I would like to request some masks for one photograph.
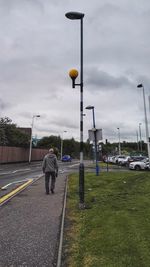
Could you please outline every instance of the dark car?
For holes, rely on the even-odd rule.
[[[62,162],[71,162],[72,160],[71,156],[69,155],[64,155],[62,158]]]

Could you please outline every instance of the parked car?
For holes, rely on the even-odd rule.
[[[131,156],[129,160],[129,163],[133,162],[138,161],[146,160],[146,157],[144,156]]]
[[[134,170],[143,170],[150,169],[149,160],[150,159],[144,159],[140,161],[135,161],[130,163],[129,165],[129,169]]]
[[[125,155],[119,155],[115,157],[115,163],[121,165],[126,165],[127,162],[128,164],[128,159],[130,158],[128,155],[128,157]]]
[[[121,158],[122,157],[118,158],[118,164],[122,166],[128,166],[129,164],[130,156],[124,156]]]
[[[72,160],[71,156],[69,155],[64,155],[62,158],[62,162],[71,162]]]
[[[115,163],[115,156],[111,156],[109,159],[109,162],[113,164]]]
[[[114,163],[115,156],[107,156],[109,157],[105,156],[103,159],[104,162],[107,163]]]

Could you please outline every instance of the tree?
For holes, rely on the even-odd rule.
[[[69,139],[64,139],[63,142],[63,155],[69,155],[73,158],[79,158],[80,156],[80,143],[73,138]],[[57,151],[57,155],[60,155],[61,145],[61,140],[60,136],[58,137],[54,136],[51,136],[47,137],[43,137],[39,142],[38,140],[37,147],[40,148],[50,148],[50,147],[54,148],[55,151]],[[86,159],[87,158],[88,158],[90,154],[91,146],[88,142],[87,142],[83,144],[84,155]]]
[[[29,146],[29,144],[30,136],[27,134],[22,132],[17,128],[16,124],[12,123],[12,120],[10,118],[6,117],[2,118],[0,118],[0,145],[5,146],[10,146],[25,147]]]
[[[38,141],[37,146],[39,148],[53,148],[57,147],[55,148],[60,149],[61,144],[61,140],[60,136],[54,136],[52,135],[48,137],[43,137],[42,139]]]

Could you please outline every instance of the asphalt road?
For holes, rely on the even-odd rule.
[[[38,179],[42,174],[41,166],[41,162],[37,162],[39,163],[27,164],[28,163],[17,164],[13,164],[1,165],[0,168],[0,197],[8,193],[18,186],[20,185],[29,179]]]
[[[30,164],[26,163],[14,164],[6,164],[0,165],[0,197],[1,197],[8,193],[18,186],[30,179],[36,180],[37,179],[42,175],[42,162],[34,162]],[[76,161],[72,161],[74,162],[65,163],[59,162],[59,173],[66,173],[70,172],[70,169],[77,168],[78,166],[78,162]]]

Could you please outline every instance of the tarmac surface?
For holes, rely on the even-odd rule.
[[[59,241],[59,235],[61,220],[63,205],[64,193],[66,181],[66,174],[59,174],[56,180],[55,194],[45,195],[45,183],[44,176],[32,184],[9,201],[0,208],[0,267],[52,267],[56,266]]]

